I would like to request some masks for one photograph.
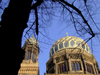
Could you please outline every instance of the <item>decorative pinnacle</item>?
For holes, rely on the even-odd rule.
[[[32,34],[32,38],[34,38],[34,36]]]
[[[66,32],[67,37],[68,35],[68,33]]]

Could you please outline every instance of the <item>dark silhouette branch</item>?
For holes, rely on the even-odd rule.
[[[95,35],[92,30],[92,29],[85,18],[82,13],[78,8],[73,5],[68,3],[69,2],[62,0],[57,1],[60,2],[58,1],[62,2],[68,6],[72,8],[74,9],[72,10],[75,10],[82,18],[84,22],[85,24],[86,22],[86,24],[89,28],[91,32],[90,31],[90,36],[91,34],[94,38],[95,36]]]
[[[43,4],[43,0],[37,0],[37,2],[32,5],[31,9],[36,9],[36,7],[41,5],[42,2]]]
[[[33,28],[31,27],[35,24],[36,20],[35,20],[28,30],[27,30],[25,35],[23,36],[25,37],[27,33],[29,37],[28,31]]]
[[[100,31],[100,30],[96,24],[92,16],[89,11],[88,7],[87,6],[85,2],[85,4],[86,8],[90,17],[95,25],[99,31]]]
[[[35,12],[36,24],[36,33],[38,36],[38,16],[37,7],[35,8]]]

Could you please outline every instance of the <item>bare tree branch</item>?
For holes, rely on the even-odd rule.
[[[91,36],[95,37],[95,35],[92,30],[86,19],[85,19],[83,15],[79,9],[73,5],[72,5],[67,2],[63,0],[59,0],[68,6],[72,8],[78,13],[79,13],[80,17],[81,16],[84,21],[84,23],[86,23],[89,28],[91,32],[90,31],[91,34],[89,35],[93,35]]]

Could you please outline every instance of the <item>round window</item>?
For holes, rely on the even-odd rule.
[[[70,43],[71,46],[74,46],[75,44],[74,40],[73,42],[72,40]]]

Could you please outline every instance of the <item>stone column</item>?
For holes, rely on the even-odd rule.
[[[27,49],[27,45],[26,44],[25,52],[25,56],[24,60],[26,60],[27,56],[27,51],[28,53]]]
[[[31,61],[32,59],[33,49],[31,52]]]
[[[94,64],[92,65],[93,69],[93,73],[96,74],[94,66]]]
[[[68,60],[68,65],[69,71],[73,71],[72,70],[71,68],[72,68],[71,64],[72,65],[70,60]]]
[[[55,64],[54,69],[55,70],[55,74],[58,74],[58,70],[56,60],[56,58],[53,58],[53,63]]]
[[[58,66],[59,65],[55,64],[55,74],[58,74]]]
[[[32,58],[33,50],[31,50],[31,56],[30,61],[32,64]]]
[[[67,74],[69,70],[70,72],[69,63],[69,57],[67,53],[66,56],[66,60],[67,58],[66,66]]]
[[[26,60],[27,55],[27,51],[25,49],[25,53],[24,60]]]
[[[95,63],[94,66],[96,74],[98,74],[97,68]]]
[[[65,64],[66,66],[66,71],[68,74],[68,59]]]

